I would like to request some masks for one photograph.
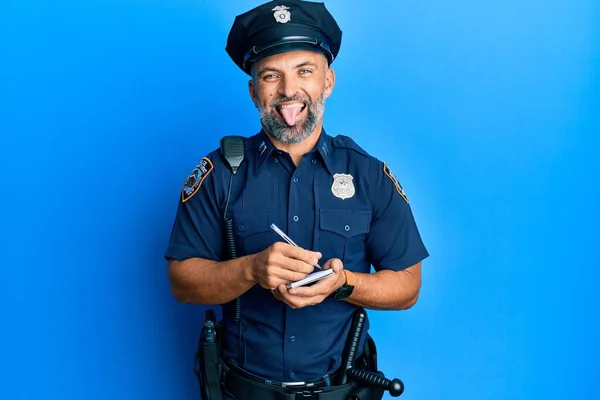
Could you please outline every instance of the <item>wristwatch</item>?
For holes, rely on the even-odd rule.
[[[344,269],[343,271],[346,277],[346,281],[344,285],[343,285],[331,294],[331,297],[336,300],[341,301],[349,297],[353,292],[355,285],[355,277],[353,273]]]

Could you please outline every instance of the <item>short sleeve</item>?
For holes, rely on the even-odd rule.
[[[394,270],[402,270],[416,264],[429,256],[428,252],[422,241],[407,197],[398,180],[385,163],[377,162],[377,170],[372,191],[373,215],[370,232],[366,243],[369,260],[376,271],[385,269]]]
[[[204,157],[187,178],[183,186],[168,246],[164,257],[168,259],[183,260],[196,257],[218,261],[222,260],[223,242],[223,229],[222,218],[220,214],[219,197],[220,189],[214,164],[210,157]]]

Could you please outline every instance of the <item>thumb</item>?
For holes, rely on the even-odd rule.
[[[330,259],[324,266],[324,269],[333,269],[334,273],[340,273],[343,269],[343,264],[341,260],[336,258],[332,258],[334,259]]]

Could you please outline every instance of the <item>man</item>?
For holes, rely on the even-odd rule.
[[[404,191],[387,165],[368,154],[347,136],[328,136],[323,129],[324,104],[334,89],[335,73],[330,66],[340,50],[341,32],[336,22],[322,3],[284,0],[264,4],[236,17],[228,38],[226,50],[234,62],[250,77],[249,94],[259,113],[263,130],[245,140],[244,159],[235,175],[219,149],[204,157],[184,185],[166,257],[169,261],[169,275],[173,294],[179,301],[197,304],[223,305],[222,334],[223,396],[234,399],[275,398],[273,394],[336,390],[344,348],[356,308],[399,310],[409,308],[417,301],[421,280],[421,261],[429,255],[422,242]],[[309,286],[286,289],[286,284],[305,278],[318,265],[335,273]],[[229,260],[224,218],[231,220],[237,258]],[[272,222],[282,229],[299,247],[287,244],[269,227]],[[360,350],[366,342],[368,325],[360,338]]]

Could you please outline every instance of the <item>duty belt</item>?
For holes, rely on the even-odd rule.
[[[344,400],[348,398],[353,388],[351,384],[336,386],[327,386],[325,379],[321,379],[308,383],[300,384],[270,381],[266,383],[241,371],[240,369],[224,364],[222,371],[222,386],[225,392],[241,399],[282,400]]]

